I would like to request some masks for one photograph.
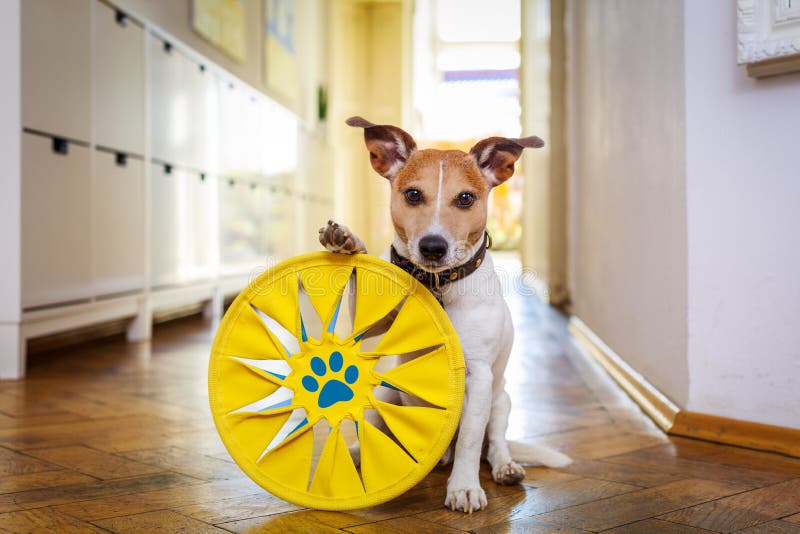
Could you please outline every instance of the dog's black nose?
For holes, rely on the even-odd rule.
[[[439,236],[426,236],[419,241],[419,248],[420,252],[425,259],[432,260],[439,260],[447,253],[448,245],[446,240]]]

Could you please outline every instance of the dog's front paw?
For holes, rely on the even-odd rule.
[[[509,463],[497,466],[492,469],[492,475],[495,482],[502,485],[514,485],[520,483],[525,477],[525,471],[520,465],[512,461]]]
[[[486,507],[488,503],[484,490],[478,484],[473,487],[453,489],[448,486],[447,496],[444,505],[454,511],[461,511],[467,513],[471,513]]]
[[[335,253],[350,254],[365,253],[366,249],[362,241],[349,230],[346,226],[339,224],[330,219],[326,226],[319,229],[319,242],[328,250]]]

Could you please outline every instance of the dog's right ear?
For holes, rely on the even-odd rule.
[[[391,181],[416,149],[416,144],[413,138],[405,131],[397,127],[389,125],[376,125],[361,117],[356,116],[347,119],[346,123],[350,126],[364,128],[365,143],[369,152],[371,165],[375,171]]]

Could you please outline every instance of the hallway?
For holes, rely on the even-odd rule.
[[[525,285],[516,284],[517,290],[508,296],[518,332],[507,378],[514,403],[509,438],[546,443],[570,454],[576,462],[566,469],[529,468],[522,486],[497,487],[485,465],[481,477],[490,502],[487,510],[467,515],[451,512],[442,507],[448,470],[437,467],[420,485],[398,499],[376,508],[340,513],[303,510],[268,495],[241,473],[224,450],[211,421],[206,395],[206,368],[213,327],[194,317],[157,327],[152,343],[127,344],[119,338],[32,356],[27,380],[0,384],[0,530],[12,532],[51,531],[131,532],[155,530],[202,532],[459,532],[697,532],[800,532],[800,459],[665,436],[588,356],[583,355],[569,340],[565,318],[530,295]],[[516,264],[503,260],[505,272],[518,273]]]
[[[800,532],[800,253],[793,230],[800,227],[800,183],[793,145],[800,118],[800,48],[780,45],[790,34],[800,44],[800,7],[787,0],[675,0],[169,0],[7,0],[0,3],[0,252],[0,531],[225,532]],[[506,374],[512,402],[509,439],[548,445],[576,459],[567,469],[528,468],[522,485],[499,487],[482,468],[489,509],[465,516],[443,508],[449,468],[436,468],[421,484],[385,505],[344,513],[309,511],[269,495],[241,471],[224,448],[211,417],[207,388],[210,344],[225,305],[270,265],[319,249],[317,230],[328,218],[347,225],[373,252],[395,238],[423,254],[422,239],[490,234],[516,325],[515,350]],[[462,188],[440,159],[435,217],[430,225],[415,198],[432,201],[434,193],[393,177],[426,148],[465,150]],[[358,378],[317,382],[322,372],[309,363],[310,372],[290,376],[323,407],[326,384],[353,385]],[[298,477],[293,488],[313,493],[301,475],[318,472],[318,457],[300,467],[290,454],[268,466]],[[286,438],[314,418],[283,398],[260,410],[292,409],[282,425]],[[413,438],[453,427],[414,416],[405,427]],[[439,215],[445,193],[464,221],[477,222],[468,233]],[[345,476],[348,488],[328,488],[337,499],[367,489],[368,482]],[[381,454],[375,465],[388,472],[410,465]],[[414,459],[437,460],[440,450],[424,443]],[[257,443],[265,431],[248,423],[246,444]],[[231,381],[232,398],[258,389]],[[244,400],[215,413],[238,418]],[[396,223],[402,219],[422,229],[414,236]],[[345,458],[337,433],[330,449]],[[465,353],[475,359],[477,350],[462,338]],[[467,270],[484,260],[446,266]],[[382,489],[402,489],[393,478]]]

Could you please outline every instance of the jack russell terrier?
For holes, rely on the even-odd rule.
[[[414,138],[396,126],[374,124],[360,117],[352,117],[346,121],[349,126],[363,128],[372,168],[391,183],[391,215],[395,233],[394,241],[381,257],[408,271],[429,288],[441,303],[459,336],[466,364],[466,393],[454,452],[451,444],[441,463],[454,462],[448,482],[445,507],[469,513],[487,507],[486,495],[479,482],[479,468],[485,437],[488,444],[486,453],[495,483],[506,485],[520,483],[526,472],[512,457],[505,437],[511,403],[504,386],[504,373],[513,343],[513,326],[491,258],[487,251],[488,237],[486,226],[489,191],[507,180],[514,174],[514,165],[524,148],[540,148],[545,142],[535,136],[518,139],[491,137],[480,141],[467,153],[457,150],[418,150]],[[328,251],[349,254],[366,252],[363,241],[344,226],[329,220],[327,226],[320,229],[320,242]],[[559,452],[541,446],[514,444],[515,456],[519,461],[557,467],[569,464],[571,460]]]

